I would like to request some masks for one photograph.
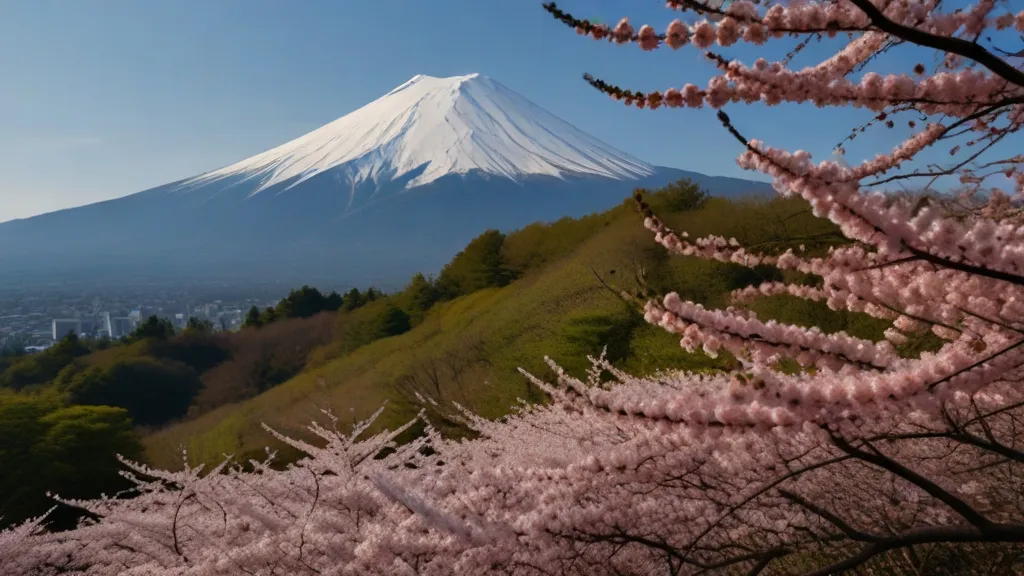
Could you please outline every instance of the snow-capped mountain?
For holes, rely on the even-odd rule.
[[[368,105],[288,143],[229,166],[186,181],[185,186],[240,176],[259,180],[254,195],[277,184],[288,183],[286,190],[295,187],[313,176],[343,166],[345,183],[357,186],[369,182],[391,181],[419,169],[418,175],[405,184],[406,189],[421,186],[447,175],[480,172],[516,180],[533,174],[557,177],[587,175],[619,179],[634,179],[652,175],[656,169],[589,136],[492,79],[476,74],[441,79],[420,74]]]
[[[729,195],[769,191],[768,184],[698,174],[650,165],[593,138],[494,80],[476,74],[446,78],[418,75],[373,102],[288,143],[223,168],[123,198],[0,224],[0,279],[80,274],[151,277],[166,276],[215,279],[277,277],[300,281],[310,278],[392,283],[417,270],[434,271],[472,237],[488,228],[513,229],[533,222],[600,211],[620,202],[636,186],[656,186],[687,176],[716,194]]]

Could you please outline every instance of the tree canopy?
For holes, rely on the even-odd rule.
[[[484,288],[504,286],[512,280],[512,274],[505,261],[501,248],[506,236],[497,230],[488,230],[474,239],[441,270],[437,283],[437,288],[444,297],[451,298],[471,293]]]
[[[307,318],[324,311],[336,311],[341,307],[343,299],[336,291],[326,295],[317,289],[304,285],[300,289],[290,291],[287,297],[282,300],[276,307],[277,317],[282,318]]]
[[[213,322],[208,319],[202,319],[194,317],[190,317],[187,322],[186,328],[186,332],[194,334],[195,333],[209,333],[213,332],[214,328]]]
[[[125,410],[103,406],[65,406],[54,396],[0,394],[0,481],[0,527],[42,514],[55,505],[54,501],[46,496],[49,491],[66,498],[95,498],[104,493],[112,494],[131,485],[119,475],[122,467],[115,455],[138,460],[142,453],[141,447],[132,430],[132,424]],[[70,528],[81,514],[67,507],[60,507],[50,518],[57,528]]]
[[[258,328],[261,324],[261,317],[259,308],[253,304],[247,312],[243,322],[243,328]]]
[[[144,321],[136,327],[134,331],[125,338],[129,342],[134,342],[148,339],[165,340],[175,335],[175,328],[169,319],[165,318],[161,318],[154,314],[150,316]]]
[[[429,309],[440,299],[441,295],[433,278],[427,278],[421,273],[417,273],[412,278],[405,288],[403,293],[407,306],[411,312],[421,314]]]
[[[0,388],[8,388],[19,390],[31,386],[44,384],[55,378],[62,370],[76,359],[84,356],[90,353],[90,349],[73,332],[68,334],[60,341],[50,348],[36,354],[19,356],[4,370],[0,374]]]
[[[146,426],[156,426],[184,416],[192,400],[202,387],[202,383],[194,370],[183,363],[146,357],[137,357],[116,362],[108,366],[95,366],[87,368],[71,378],[65,385],[70,401],[76,404],[116,406],[125,409],[135,424]]]

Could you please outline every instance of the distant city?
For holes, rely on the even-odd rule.
[[[142,288],[106,291],[102,293],[76,293],[64,290],[0,293],[0,351],[21,350],[32,352],[43,350],[72,332],[83,338],[118,339],[131,333],[139,324],[152,315],[170,320],[177,330],[185,329],[190,318],[209,321],[215,331],[232,331],[240,329],[246,312],[253,306],[263,308],[274,305],[289,292],[289,288],[274,286],[248,288],[244,291],[225,288],[175,289]]]

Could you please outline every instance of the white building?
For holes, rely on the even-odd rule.
[[[112,326],[113,330],[111,333],[111,338],[119,338],[127,335],[134,331],[137,326],[137,322],[133,319],[128,317],[117,317],[112,319]]]
[[[108,311],[103,317],[103,322],[105,330],[110,338],[115,339],[129,334],[136,328],[137,324],[132,318],[126,317],[112,317]]]
[[[77,335],[82,333],[82,324],[80,319],[52,319],[52,337],[54,341],[60,341],[71,332],[75,332]]]

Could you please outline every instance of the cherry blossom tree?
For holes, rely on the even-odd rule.
[[[138,486],[132,497],[61,503],[82,507],[94,517],[74,531],[44,532],[44,517],[0,534],[0,570],[16,574],[608,574],[1005,574],[1024,570],[1024,449],[1020,432],[1024,423],[1024,230],[1017,205],[1024,188],[1023,156],[1002,154],[1024,122],[1024,72],[994,42],[1024,31],[1024,16],[993,0],[949,11],[933,0],[833,0],[761,7],[746,0],[727,4],[672,0],[667,7],[694,16],[693,24],[674,19],[662,34],[647,26],[592,24],[546,3],[546,11],[584,35],[646,50],[697,48],[720,71],[703,88],[690,84],[660,92],[627,90],[588,76],[593,87],[638,108],[711,108],[742,147],[739,165],[771,176],[779,195],[803,197],[817,214],[836,223],[851,242],[816,255],[797,249],[765,253],[722,237],[692,238],[658,218],[638,193],[637,204],[657,242],[673,254],[751,266],[772,265],[803,281],[766,283],[737,291],[729,309],[709,310],[672,293],[642,301],[646,319],[679,336],[685,349],[734,354],[744,367],[734,373],[705,375],[670,372],[635,379],[599,357],[586,380],[575,379],[551,362],[556,382],[523,374],[552,400],[542,405],[523,404],[506,418],[491,422],[455,406],[476,439],[444,439],[421,414],[425,432],[401,446],[394,440],[409,428],[369,436],[372,418],[348,431],[312,424],[321,441],[313,445],[268,431],[309,456],[283,470],[255,461],[250,472],[228,462],[209,472],[190,467],[173,473],[124,462]],[[807,151],[788,152],[746,137],[722,110],[726,105],[782,102],[863,108],[874,116],[865,129],[909,118],[910,135],[890,152],[853,165],[831,160],[814,163]],[[833,309],[864,313],[893,322],[881,343],[761,319],[743,306],[753,298],[780,294],[827,303]],[[745,65],[710,50],[743,42],[761,45],[795,37],[798,43],[789,57]],[[868,70],[882,54],[912,45],[940,54],[937,65],[883,75]],[[956,195],[912,196],[881,192],[887,183],[921,181],[921,190],[951,176],[963,185]],[[819,38],[849,38],[831,57],[799,70],[791,62]],[[909,355],[902,346],[909,336],[929,331],[942,342],[934,350]],[[950,147],[948,164],[916,161],[939,146]],[[782,360],[796,360],[801,370],[783,369]]]

